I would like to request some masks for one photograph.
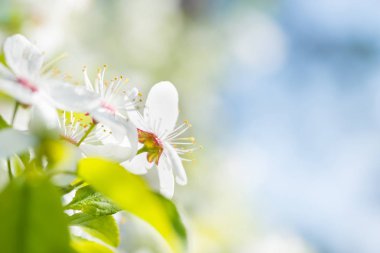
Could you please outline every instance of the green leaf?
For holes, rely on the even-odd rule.
[[[171,201],[156,193],[152,192],[144,180],[140,177],[127,172],[123,167],[116,163],[97,158],[85,158],[80,161],[78,169],[78,175],[86,181],[95,189],[102,193],[116,203],[121,208],[135,215],[148,223],[156,229],[171,247],[174,252],[182,252],[186,242],[186,231],[177,210]]]
[[[73,248],[75,249],[77,253],[114,253],[114,251],[107,247],[98,243],[81,239],[74,239],[72,243]]]
[[[107,216],[95,217],[85,214],[75,214],[74,220],[71,216],[71,224],[77,226],[81,226],[84,230],[86,232],[92,236],[97,238],[112,246],[116,247],[120,244],[119,235],[119,230],[116,222],[113,216]]]
[[[4,119],[0,114],[0,129],[10,128],[10,126]]]
[[[74,199],[64,208],[67,209],[79,210],[84,213],[89,214],[93,216],[98,216],[111,215],[121,210],[115,206],[111,201],[106,198],[100,193],[96,192],[89,186],[85,186],[77,190]]]
[[[53,252],[58,253],[71,253],[72,251],[69,245],[69,233],[66,219],[61,204],[61,198],[55,187],[44,177],[33,175],[28,175],[28,178],[20,177],[13,180],[4,190],[0,195],[0,252],[5,253],[49,253]]]
[[[69,225],[75,226],[80,224],[91,220],[97,218],[96,216],[88,215],[90,214],[81,213],[77,213],[67,217],[69,221]],[[97,217],[101,217],[103,216],[99,216]]]
[[[21,175],[25,169],[25,165],[24,164],[20,157],[21,156],[15,155],[10,158],[11,160],[11,165],[13,173],[16,176]]]

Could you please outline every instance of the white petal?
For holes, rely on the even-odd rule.
[[[91,112],[91,116],[97,121],[111,129],[113,136],[118,140],[123,140],[126,136],[129,141],[131,149],[131,153],[136,153],[137,151],[138,139],[138,135],[137,130],[134,124],[130,120],[126,120],[115,116],[106,111],[100,108]]]
[[[135,99],[139,96],[139,91],[138,89],[134,87],[135,88],[133,88],[128,92],[126,96],[127,96],[130,101],[134,100]]]
[[[129,161],[126,161],[120,164],[123,166],[123,167],[132,173],[140,175],[145,174],[147,173],[147,169],[151,166],[150,165],[147,159],[147,155],[146,153],[142,153],[138,155],[137,155]]]
[[[178,154],[173,147],[169,144],[164,144],[165,154],[170,161],[173,171],[174,172],[176,181],[179,185],[183,185],[187,184],[187,176],[185,170],[183,166],[182,161]]]
[[[170,161],[168,161],[166,157],[162,156],[158,165],[158,173],[160,188],[160,193],[166,197],[168,198],[172,198],[174,194],[174,180],[173,173],[171,168]]]
[[[36,101],[35,105],[32,108],[31,115],[31,119],[29,123],[29,129],[33,132],[40,133],[44,134],[44,131],[54,129],[58,129],[59,125],[58,115],[56,109],[53,107],[43,99],[39,99],[41,100]]]
[[[144,118],[150,121],[149,125],[153,128],[152,131],[159,135],[165,132],[169,132],[173,130],[176,124],[178,116],[178,93],[175,87],[172,83],[166,81],[158,83],[152,87],[148,95],[144,112]]]
[[[1,131],[0,132],[0,158],[4,158],[14,154],[17,154],[22,152],[33,146],[37,143],[37,139],[33,136],[27,134],[23,132],[14,129],[8,128],[10,129],[5,129]]]
[[[118,137],[113,132],[105,137],[106,138],[103,137],[101,141],[103,145],[108,145],[115,148],[114,152],[118,153],[118,149],[120,149],[120,155],[117,155],[118,159],[114,159],[120,162],[128,160],[135,156],[137,151],[137,130],[134,128],[135,129],[130,129],[130,133],[135,132],[136,134],[135,136],[129,137],[128,135],[124,135],[120,138],[116,138]]]
[[[149,131],[143,117],[140,112],[136,110],[132,110],[127,112],[128,118],[138,129],[146,131]]]
[[[27,104],[28,105],[33,104],[35,100],[35,96],[36,96],[38,92],[33,92],[29,89],[23,87],[16,82],[15,81],[5,80],[0,80],[0,91],[12,97],[16,100],[23,104]]]
[[[15,77],[13,73],[6,67],[1,63],[0,64],[0,76],[6,79],[10,80],[15,79]]]
[[[129,120],[125,122],[126,132],[126,136],[128,139],[131,148],[131,152],[134,156],[137,152],[138,144],[138,134],[136,126]]]
[[[88,112],[100,105],[100,100],[97,95],[87,90],[83,87],[70,84],[62,81],[56,80],[42,80],[42,87],[45,93],[51,98],[51,102],[55,107],[63,110],[79,112]]]
[[[130,147],[122,146],[115,144],[110,144],[112,143],[106,144],[95,145],[85,144],[85,143],[80,145],[80,148],[86,156],[91,157],[101,157],[115,161],[120,162],[130,158],[131,156],[131,149]]]
[[[7,38],[4,43],[4,52],[7,64],[13,71],[17,76],[25,78],[32,79],[38,74],[41,68],[43,61],[43,54],[39,49],[23,36],[19,34],[17,34]]]

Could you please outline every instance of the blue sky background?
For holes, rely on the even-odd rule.
[[[240,159],[245,160],[237,173],[237,180],[245,181],[241,191],[248,192],[253,212],[259,213],[269,229],[286,228],[293,230],[311,244],[316,251],[329,253],[380,252],[380,200],[379,196],[380,162],[380,139],[379,116],[380,82],[379,49],[380,36],[378,11],[380,3],[375,1],[314,1],[288,0],[279,2],[275,7],[265,11],[243,10],[239,13],[252,19],[251,26],[244,26],[243,31],[261,34],[260,29],[251,27],[263,25],[265,31],[277,34],[272,36],[264,33],[264,38],[245,36],[252,44],[270,52],[258,52],[266,68],[232,53],[233,60],[226,68],[227,77],[220,93],[224,105],[219,109],[220,116],[227,115],[229,134],[222,145],[234,146],[235,151],[245,149]],[[264,40],[278,36],[277,42]],[[256,51],[247,49],[245,53],[254,55]],[[266,56],[273,59],[267,61]]]

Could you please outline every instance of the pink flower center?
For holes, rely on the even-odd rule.
[[[17,78],[17,82],[23,87],[28,89],[32,92],[37,92],[38,90],[38,88],[33,84],[26,79],[24,78]]]
[[[109,103],[105,102],[107,101],[102,101],[101,104],[102,107],[107,110],[113,114],[114,114],[118,111],[117,110],[114,106]]]

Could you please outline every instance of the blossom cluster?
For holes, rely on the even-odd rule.
[[[85,67],[83,71],[84,78],[81,84],[73,84],[46,71],[43,52],[22,35],[18,34],[7,38],[4,43],[3,50],[6,65],[0,64],[0,92],[14,98],[16,105],[15,109],[20,105],[27,109],[31,117],[26,132],[31,133],[44,129],[52,129],[58,132],[61,138],[79,147],[82,157],[102,157],[116,161],[129,171],[136,174],[146,174],[150,169],[155,168],[158,175],[159,189],[162,194],[169,198],[173,197],[175,181],[181,185],[187,184],[187,177],[183,166],[184,154],[192,150],[191,146],[194,142],[193,137],[180,137],[191,125],[187,122],[177,125],[179,111],[178,106],[178,92],[174,85],[167,81],[157,83],[150,89],[144,106],[142,96],[138,89],[130,86],[122,76],[107,80],[105,76],[106,66],[99,70],[93,81],[89,76]],[[15,138],[10,134],[0,136],[0,145],[7,148],[0,149],[0,158],[11,155],[9,152],[16,152],[17,148],[11,148],[12,145],[22,146],[25,141],[25,148],[29,139]],[[83,116],[89,119],[84,123]]]

